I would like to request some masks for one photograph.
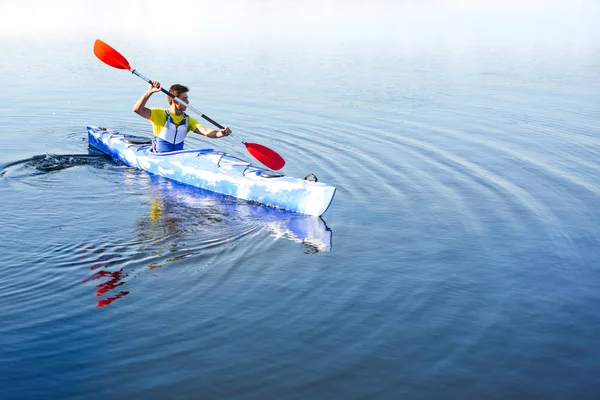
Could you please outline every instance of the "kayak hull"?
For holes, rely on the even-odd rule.
[[[123,163],[178,182],[217,193],[249,201],[306,215],[320,216],[329,208],[337,188],[320,182],[290,177],[253,165],[246,161],[214,149],[202,149],[184,150],[165,153],[152,153],[150,143],[139,138],[103,128],[87,126],[89,146]]]

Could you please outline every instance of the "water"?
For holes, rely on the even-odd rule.
[[[160,57],[146,47],[123,39],[110,41],[142,73],[165,84],[189,84],[191,104],[245,138],[277,150],[288,161],[283,173],[301,177],[310,172],[339,189],[331,207],[320,219],[309,219],[189,189],[88,154],[85,125],[101,125],[135,134],[149,133],[149,124],[130,111],[146,86],[140,79],[102,64],[93,57],[88,37],[61,41],[0,42],[2,86],[0,172],[2,235],[0,273],[0,387],[3,399],[208,398],[264,399],[453,398],[599,398],[600,365],[600,249],[600,49],[595,46],[522,49],[498,46],[408,49],[384,43],[376,46],[251,46],[235,49],[214,47],[184,52],[166,47]],[[241,144],[227,138],[207,143],[248,160]],[[187,147],[206,146],[208,139],[189,137]],[[167,101],[157,94],[149,105],[162,107]]]

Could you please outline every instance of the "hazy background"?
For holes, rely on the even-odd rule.
[[[109,40],[124,36],[133,41],[147,40],[167,42],[173,44],[193,41],[239,43],[255,42],[268,43],[303,41],[318,39],[337,42],[366,42],[381,41],[407,47],[458,44],[486,44],[527,46],[546,45],[576,47],[598,42],[600,37],[600,4],[594,0],[503,0],[481,1],[467,0],[445,1],[441,0],[403,1],[304,0],[295,2],[269,0],[243,1],[210,1],[184,0],[171,4],[156,0],[127,2],[112,0],[96,3],[61,1],[22,1],[16,2],[3,0],[0,9],[3,22],[0,26],[0,35],[5,38],[23,38],[46,39],[50,36],[79,38],[83,36],[100,37]]]

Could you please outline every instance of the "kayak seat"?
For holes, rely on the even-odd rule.
[[[123,139],[126,143],[134,145],[148,145],[152,143],[152,141],[150,138],[132,135],[123,135]]]

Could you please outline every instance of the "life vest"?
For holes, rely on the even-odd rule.
[[[178,126],[176,126],[170,114],[169,110],[165,110],[166,116],[166,120],[165,124],[163,128],[157,136],[159,138],[173,145],[177,145],[184,142],[187,133],[188,125],[188,115],[183,112],[184,118]]]

